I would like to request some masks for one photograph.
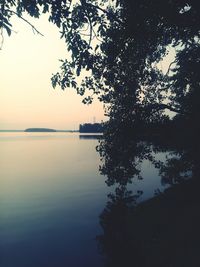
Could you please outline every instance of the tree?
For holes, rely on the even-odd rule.
[[[38,33],[37,29],[24,18],[25,13],[37,18],[43,13],[49,13],[49,21],[57,25],[67,45],[67,49],[71,54],[71,60],[62,60],[61,70],[52,77],[53,88],[58,84],[63,90],[68,87],[72,87],[81,95],[86,94],[83,103],[91,103],[94,95],[107,105],[106,114],[112,119],[117,118],[120,125],[128,126],[134,122],[134,127],[141,124],[159,120],[166,116],[163,110],[167,109],[183,116],[192,117],[193,112],[198,112],[192,106],[199,96],[199,77],[198,72],[200,61],[199,49],[200,19],[199,15],[200,5],[198,0],[168,0],[164,1],[154,0],[115,0],[111,1],[105,0],[73,0],[37,0],[31,1],[1,0],[0,7],[0,24],[2,38],[4,28],[10,36],[12,30],[11,17],[15,15],[29,23],[33,30]],[[158,63],[169,53],[170,47],[176,50],[175,60],[169,66],[168,72],[164,74],[158,67]],[[82,82],[78,82],[77,77],[82,77]],[[87,95],[88,90],[92,93]]]

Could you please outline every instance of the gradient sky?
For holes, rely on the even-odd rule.
[[[52,87],[50,79],[53,73],[56,73],[59,69],[60,64],[59,59],[69,58],[64,41],[60,39],[59,29],[53,24],[48,22],[48,16],[44,15],[39,19],[27,18],[38,30],[44,34],[44,37],[33,33],[32,28],[19,18],[14,18],[12,21],[14,31],[10,38],[4,31],[4,41],[2,50],[0,50],[0,130],[11,129],[23,129],[33,127],[44,127],[58,129],[78,129],[80,123],[89,122],[93,122],[94,116],[97,123],[105,119],[102,104],[97,100],[90,106],[82,104],[82,97],[76,94],[75,90],[71,89],[67,89],[63,91],[58,87],[54,90]],[[169,64],[174,60],[175,52],[170,48],[170,52],[163,62],[159,62],[159,66],[165,73],[168,68]]]
[[[23,129],[31,127],[47,127],[57,129],[78,129],[79,123],[93,122],[94,116],[97,122],[104,119],[102,102],[96,101],[91,105],[87,106],[81,102],[82,98],[72,89],[68,89],[63,91],[58,87],[54,90],[51,85],[50,80],[52,73],[56,73],[59,69],[60,63],[58,59],[63,59],[68,57],[64,41],[60,39],[58,28],[52,24],[48,22],[47,17],[44,16],[38,20],[28,19],[35,25],[38,30],[44,34],[44,37],[33,33],[32,29],[24,21],[14,18],[12,22],[14,31],[10,38],[4,31],[4,41],[2,50],[0,50],[0,130],[5,129]]]

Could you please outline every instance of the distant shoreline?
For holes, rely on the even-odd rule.
[[[28,132],[25,130],[0,130],[0,132]],[[75,132],[80,132],[77,130],[55,130],[55,132],[70,132],[74,133]],[[36,131],[39,132],[45,132],[43,131]],[[36,132],[34,131],[29,131],[32,132]]]
[[[102,132],[81,132],[78,130],[56,130],[52,132],[57,133],[79,133],[81,135],[88,135],[90,134],[101,135],[104,133]],[[13,133],[24,133],[22,132],[26,133],[24,132],[29,133],[35,133],[39,132],[37,133],[47,132],[47,133],[52,131],[34,131],[18,130],[0,130],[0,133],[4,133],[8,132]]]

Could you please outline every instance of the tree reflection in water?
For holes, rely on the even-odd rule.
[[[199,229],[200,219],[199,213],[200,203],[200,198],[198,190],[199,186],[199,179],[200,168],[198,155],[200,150],[198,138],[173,138],[160,140],[153,138],[147,142],[142,141],[125,131],[113,131],[108,127],[97,149],[101,155],[102,164],[99,171],[106,176],[106,182],[108,186],[115,185],[115,192],[109,194],[106,206],[100,216],[100,224],[104,233],[97,237],[99,247],[101,252],[105,258],[105,266],[127,267],[132,266],[140,267],[158,266],[162,267],[167,266],[200,266],[200,262],[198,253],[199,249],[200,233]],[[128,185],[136,178],[142,179],[141,172],[141,164],[144,159],[150,160],[155,167],[159,170],[162,184],[171,186],[164,193],[160,194],[149,200],[137,205],[137,199],[142,194],[142,190],[134,192],[128,189]],[[168,152],[165,160],[161,161],[154,156],[159,152]]]

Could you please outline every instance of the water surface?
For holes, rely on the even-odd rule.
[[[106,186],[104,177],[99,174],[98,167],[101,162],[95,148],[99,141],[92,135],[81,136],[77,133],[46,133],[0,132],[0,139],[0,237],[0,267],[49,267],[74,266],[78,267],[91,266],[104,266],[104,258],[99,254],[96,238],[102,232],[99,222],[99,216],[106,204],[108,193],[115,189]],[[142,171],[145,178],[140,182],[136,180],[131,186],[134,190],[141,189],[145,191],[140,200],[153,196],[155,189],[161,186],[157,171],[147,160],[142,163]]]

